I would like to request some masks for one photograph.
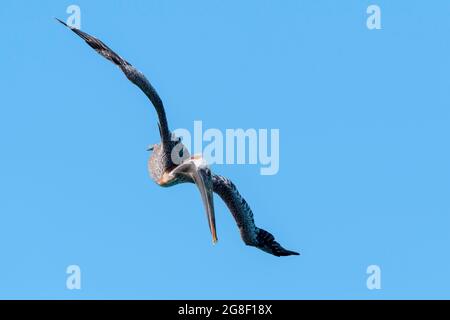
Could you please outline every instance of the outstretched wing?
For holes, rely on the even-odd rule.
[[[263,229],[256,227],[252,211],[245,199],[241,196],[236,187],[230,180],[222,176],[213,174],[212,176],[213,186],[213,191],[219,195],[226,204],[234,218],[240,231],[242,239],[247,245],[256,247],[268,253],[278,256],[300,255],[299,253],[285,249],[277,242],[272,234]]]
[[[86,43],[101,55],[115,64],[122,70],[128,79],[142,90],[150,100],[154,106],[158,115],[161,138],[163,142],[167,142],[171,140],[171,137],[164,108],[162,101],[156,91],[144,75],[138,70],[132,66],[132,65],[117,54],[101,41],[94,37],[78,29],[69,26],[64,22],[58,19],[57,20],[83,39]]]

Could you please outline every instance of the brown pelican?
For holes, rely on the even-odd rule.
[[[162,187],[167,187],[186,182],[197,184],[205,209],[212,237],[213,243],[217,242],[217,237],[213,199],[213,192],[217,193],[223,200],[231,212],[237,224],[242,238],[246,245],[253,246],[273,255],[280,256],[298,255],[298,253],[284,249],[274,238],[272,234],[256,226],[254,220],[252,211],[246,201],[240,194],[234,184],[227,178],[212,173],[201,156],[191,156],[179,139],[173,136],[169,128],[163,104],[156,91],[144,75],[99,40],[80,30],[69,26],[61,20],[56,19],[84,40],[91,47],[101,55],[118,66],[129,80],[141,89],[151,101],[156,110],[159,122],[158,124],[161,142],[149,148],[152,153],[148,162],[148,170],[153,180]]]

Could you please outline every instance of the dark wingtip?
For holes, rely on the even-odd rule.
[[[300,253],[288,250],[283,250],[285,251],[280,252],[278,256],[280,257],[283,256],[288,256],[295,255],[299,256],[300,254]]]
[[[55,21],[56,20],[62,24],[67,27],[69,27],[66,23],[59,19],[55,17]]]
[[[264,229],[258,228],[258,232],[257,237],[258,245],[255,246],[258,247],[258,248],[277,257],[295,255],[300,255],[299,253],[292,251],[284,249],[275,239],[273,235]]]

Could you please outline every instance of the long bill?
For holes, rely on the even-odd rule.
[[[195,183],[199,190],[201,195],[202,200],[206,213],[209,226],[212,236],[212,240],[214,244],[218,241],[215,220],[215,215],[213,197],[213,186],[211,177],[211,173],[208,167],[202,164],[200,164],[194,159],[189,159],[175,168],[171,173],[175,175],[183,175],[188,177]]]

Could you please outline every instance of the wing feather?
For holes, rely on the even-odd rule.
[[[254,220],[253,212],[245,199],[241,195],[232,181],[222,176],[213,174],[212,176],[213,186],[213,191],[219,195],[228,207],[234,218],[240,231],[241,236],[243,240],[247,245],[256,247],[266,252],[276,256],[280,256],[299,255],[299,253],[285,249],[277,242],[272,234],[267,231],[256,226]]]
[[[159,121],[161,138],[163,142],[167,142],[171,140],[171,136],[164,108],[162,101],[154,88],[143,73],[142,73],[121,57],[100,40],[76,28],[70,27],[64,22],[58,19],[56,19],[84,40],[92,48],[101,55],[118,66],[121,69],[128,79],[142,90],[152,103],[156,110]]]

